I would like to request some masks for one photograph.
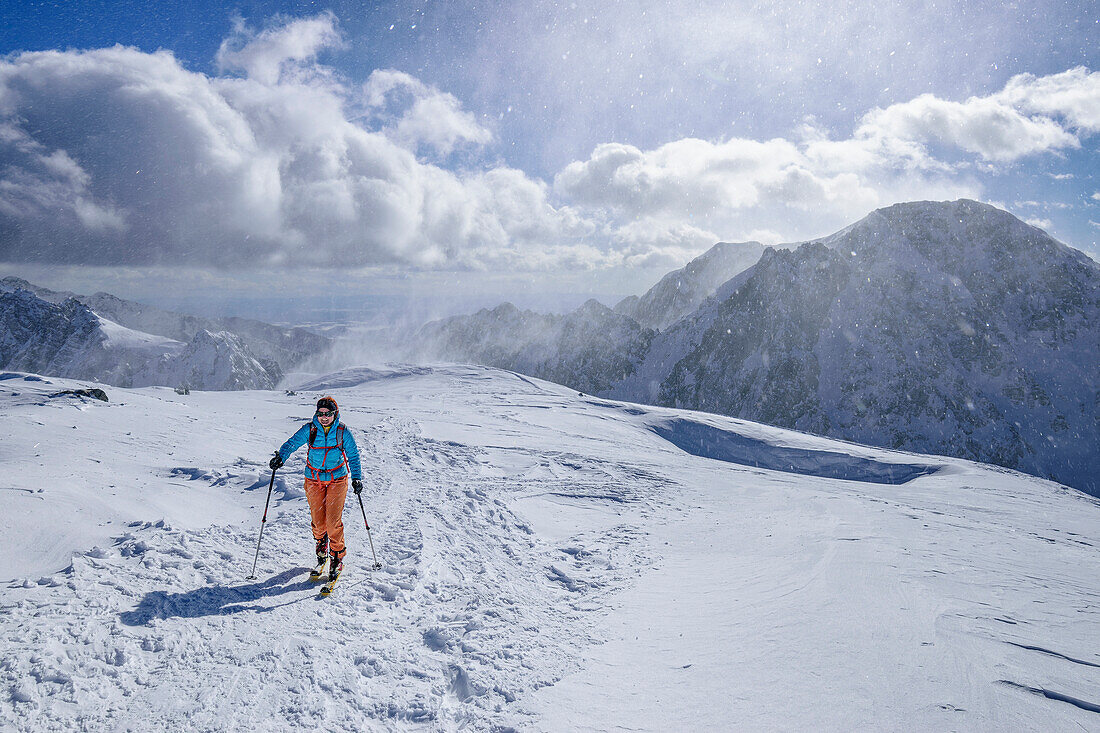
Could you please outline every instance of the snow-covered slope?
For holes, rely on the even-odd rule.
[[[884,208],[827,240],[808,243],[793,252],[769,251],[720,302],[710,304],[654,342],[648,364],[639,365],[633,384],[617,386],[606,394],[716,412],[851,440],[986,461],[1052,478],[1100,496],[1100,358],[1100,264],[995,207],[964,200],[950,203],[920,202]]]
[[[183,384],[191,388],[227,390],[267,388],[273,387],[280,379],[282,374],[272,374],[248,349],[240,338],[234,334],[224,331],[215,333],[200,331],[177,354],[161,358],[145,365],[140,374],[134,378],[134,386],[145,385]]]
[[[282,376],[276,365],[266,367],[254,357],[239,337],[228,332],[200,331],[187,343],[130,329],[102,317],[74,298],[55,304],[40,298],[25,289],[0,294],[0,368],[35,372],[55,376],[96,380],[107,384],[130,387],[156,385],[218,390],[273,387]]]
[[[265,391],[176,394],[168,388],[107,389],[109,403],[52,393],[88,384],[19,374],[0,374],[0,493],[6,502],[0,526],[0,728],[19,730],[902,730],[1094,730],[1100,709],[1100,582],[1095,571],[1100,502],[1036,478],[960,461],[861,447],[717,416],[587,398],[553,384],[483,367],[352,369],[304,384],[295,395]],[[344,515],[350,546],[348,566],[334,597],[322,600],[306,578],[312,547],[301,483],[302,452],[277,473],[255,581],[247,581],[269,480],[267,456],[310,415],[316,396],[331,391],[360,443],[367,487],[363,497],[383,571],[369,573],[370,551],[358,504],[350,496]]]
[[[682,270],[671,273],[641,299],[618,305],[620,323],[603,318],[542,316],[506,306],[428,326],[436,356],[508,368],[610,398],[705,410],[848,440],[988,462],[1050,478],[1100,496],[1100,264],[996,207],[961,199],[954,202],[911,202],[882,209],[840,232],[820,240],[766,249],[757,263],[716,288],[700,279],[720,272],[730,256],[717,248]],[[657,335],[622,313],[644,314],[648,322],[670,324]]]
[[[0,368],[20,370],[67,377],[89,378],[112,384],[130,384],[135,367],[166,354],[176,354],[184,345],[178,342],[134,331],[99,317],[84,305],[71,298],[58,304],[48,302],[23,289],[12,293],[0,293]]]

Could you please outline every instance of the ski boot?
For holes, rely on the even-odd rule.
[[[329,572],[329,581],[334,583],[343,568],[343,559],[346,553],[346,549],[345,551],[336,552],[334,551],[331,555],[331,562]]]
[[[330,565],[328,579],[321,591],[322,596],[326,596],[332,593],[334,587],[343,568],[343,559],[346,551],[334,551],[330,558]]]
[[[316,542],[316,555],[317,563],[315,567],[310,571],[310,580],[319,580],[323,573],[328,559],[327,549],[328,551],[328,538],[326,534],[325,536]]]

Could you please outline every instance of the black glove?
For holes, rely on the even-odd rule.
[[[353,479],[352,482],[353,491],[357,496],[360,495],[363,489],[363,484],[362,480],[358,479]]]
[[[280,455],[277,452],[272,458],[269,463],[270,468],[274,471],[281,467],[283,465],[283,461]]]

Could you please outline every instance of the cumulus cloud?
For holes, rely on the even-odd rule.
[[[865,116],[857,136],[896,138],[952,145],[992,161],[1011,161],[1030,154],[1079,146],[1078,139],[1053,119],[1040,116],[1026,116],[1002,99],[992,97],[971,99],[964,103],[941,100],[928,93],[909,102],[874,111]]]
[[[415,152],[429,148],[445,158],[460,144],[485,145],[492,141],[492,132],[478,123],[473,114],[463,110],[458,99],[425,84],[411,75],[395,70],[374,70],[363,88],[365,105],[369,115],[383,123],[382,132],[399,144]]]
[[[1086,135],[1100,131],[1100,72],[1094,73],[1081,67],[1045,77],[1023,74],[1012,77],[1001,92],[984,97],[974,97],[962,102],[943,100],[927,93],[911,101],[872,111],[865,115],[856,133],[857,137],[903,140],[952,146],[981,156],[986,160],[1002,162],[1014,161],[1025,156],[1080,146],[1079,133]]]
[[[223,45],[218,61],[245,74],[213,77],[185,69],[170,52],[146,53],[126,47],[80,51],[26,53],[0,60],[0,260],[151,264],[360,266],[393,263],[425,267],[525,266],[545,260],[540,247],[553,245],[560,254],[579,242],[591,229],[573,209],[549,203],[546,184],[504,167],[457,173],[421,160],[410,147],[414,141],[445,149],[462,141],[484,142],[487,134],[451,98],[408,78],[389,79],[429,106],[410,110],[393,129],[375,129],[354,120],[362,93],[312,61],[319,50],[340,40],[331,15],[255,33],[239,28],[236,43]],[[445,109],[438,128],[431,128],[431,110]]]
[[[3,196],[3,209],[19,208],[17,215],[0,218],[3,253],[8,259],[79,261],[85,257],[140,262],[220,259],[230,243],[240,243],[245,257],[258,254],[247,238],[275,236],[279,219],[278,162],[260,146],[251,126],[207,77],[184,70],[169,52],[149,54],[122,47],[86,52],[31,52],[0,63],[0,124],[8,132],[0,137],[0,160],[7,186]]]
[[[714,233],[686,223],[664,220],[652,217],[646,217],[626,223],[613,232],[614,247],[622,265],[629,267],[658,267],[674,269],[715,244],[720,238]]]
[[[1016,76],[998,94],[956,102],[925,94],[907,102],[869,111],[860,119],[850,138],[833,139],[811,119],[805,122],[794,139],[778,138],[764,141],[736,138],[720,141],[680,139],[647,151],[619,143],[598,145],[588,159],[569,163],[554,179],[555,190],[582,208],[600,208],[632,230],[638,220],[690,223],[725,239],[755,239],[769,243],[818,235],[882,205],[916,199],[982,198],[976,171],[990,172],[1025,156],[1081,147],[1081,137],[1100,129],[1100,74],[1075,69],[1049,77]],[[616,241],[629,241],[625,234]]]
[[[14,220],[47,216],[62,213],[70,225],[79,225],[91,233],[124,231],[126,227],[123,216],[109,205],[98,203],[90,198],[88,189],[89,177],[86,171],[63,150],[47,151],[24,132],[13,125],[3,123],[0,127],[0,149],[8,152],[9,164],[0,185],[0,216]],[[64,226],[63,222],[54,221],[54,226]]]
[[[571,163],[555,177],[555,189],[582,207],[599,207],[627,225],[618,241],[629,241],[639,219],[658,224],[670,232],[672,224],[686,224],[726,241],[755,240],[773,242],[821,235],[833,227],[840,227],[878,206],[914,198],[953,198],[976,195],[977,185],[945,175],[939,166],[897,146],[884,145],[881,141],[832,141],[817,139],[799,143],[779,138],[763,142],[738,138],[720,142],[689,139],[676,141],[647,152],[622,143],[599,145],[588,160]]]
[[[322,49],[342,46],[343,41],[333,14],[327,11],[316,17],[292,20],[259,32],[252,29],[240,18],[234,19],[234,33],[221,44],[215,60],[222,71],[243,71],[248,77],[266,84],[276,84],[283,74],[291,70],[303,70],[303,64],[314,60]],[[307,71],[316,67],[306,66]]]
[[[1029,74],[1017,75],[1010,80],[1003,91],[995,97],[1023,110],[1064,118],[1069,126],[1090,133],[1100,131],[1100,72],[1091,72],[1082,66],[1057,74],[1039,77]]]
[[[622,143],[606,143],[560,170],[551,184],[489,160],[494,133],[453,96],[396,69],[375,70],[363,85],[348,81],[318,60],[344,43],[335,15],[324,13],[255,30],[239,20],[217,53],[219,76],[189,71],[170,52],[147,53],[128,47],[24,53],[0,59],[0,261],[152,265],[364,267],[380,265],[497,270],[584,268],[615,266],[677,266],[719,240],[795,241],[829,233],[878,207],[905,200],[982,197],[976,164],[995,167],[1027,156],[1071,148],[1100,127],[1098,75],[1081,68],[1046,77],[1016,76],[997,94],[956,103],[927,95],[864,115],[849,136],[834,137],[810,119],[790,138],[672,141],[648,150]]]

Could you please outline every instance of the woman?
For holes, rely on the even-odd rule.
[[[326,396],[318,400],[312,421],[303,426],[281,446],[269,463],[273,471],[281,467],[293,452],[308,442],[305,473],[305,491],[310,508],[312,533],[316,543],[317,566],[310,575],[315,578],[322,574],[326,563],[330,561],[329,580],[335,581],[342,569],[346,551],[342,516],[348,485],[349,468],[355,495],[360,494],[363,487],[359,452],[351,430],[340,424],[338,405],[332,397]]]

